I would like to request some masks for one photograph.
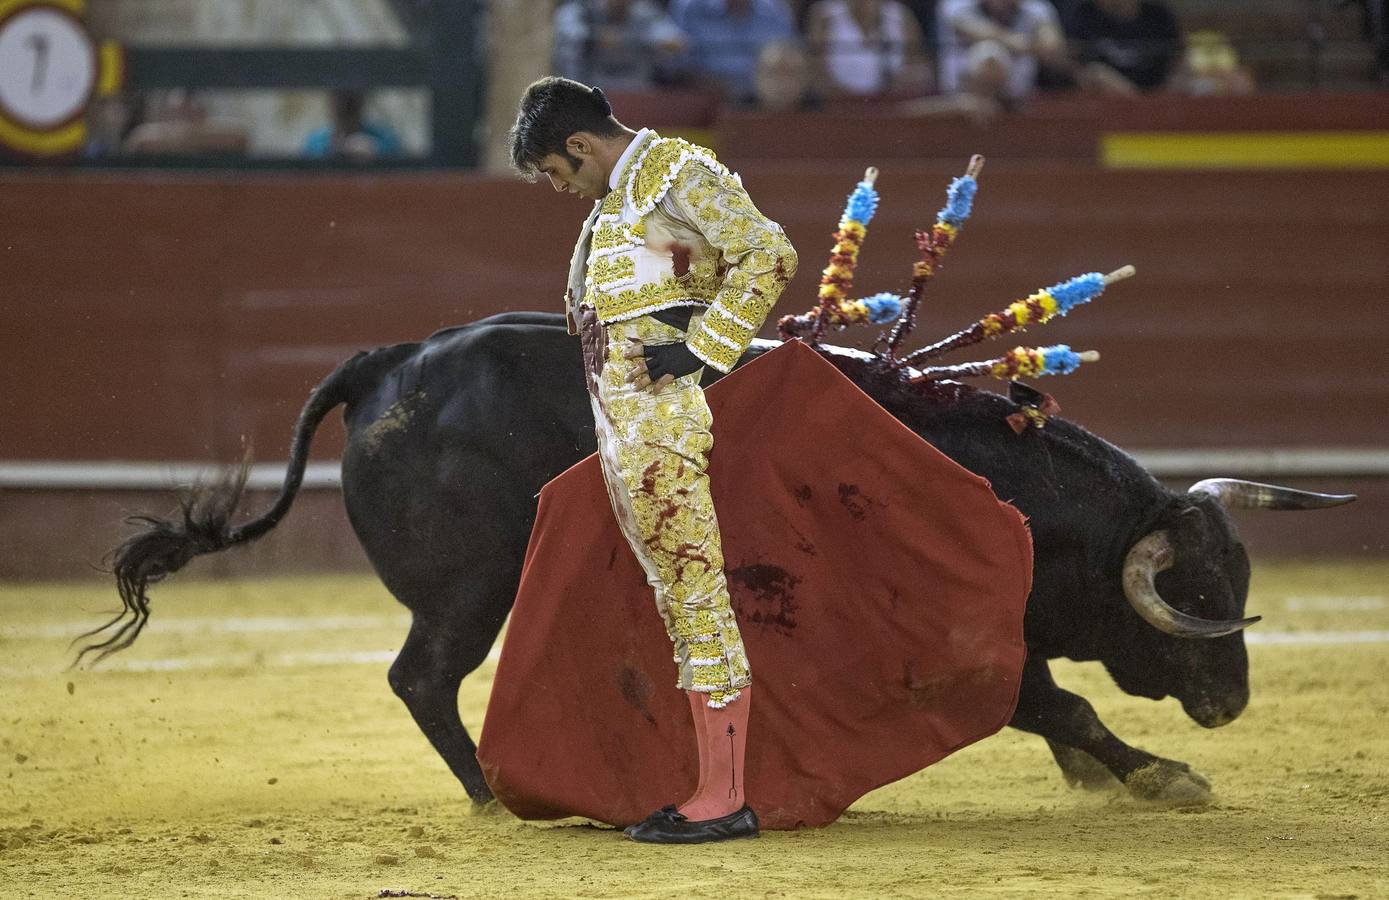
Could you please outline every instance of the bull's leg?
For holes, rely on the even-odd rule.
[[[1070,787],[1091,790],[1102,790],[1118,787],[1118,783],[1113,774],[1103,764],[1085,752],[1059,743],[1047,737],[1047,743],[1059,768]]]
[[[1210,800],[1209,781],[1183,763],[1158,757],[1124,743],[1105,727],[1087,700],[1059,687],[1052,678],[1047,660],[1030,656],[1024,668],[1018,704],[1009,725],[1045,738],[1050,743],[1083,752],[1103,766],[1135,796],[1141,799],[1183,803],[1196,803]]]
[[[485,781],[476,757],[476,745],[459,717],[457,697],[461,680],[485,660],[500,627],[461,630],[457,624],[416,614],[405,643],[389,671],[389,682],[427,738],[462,784],[472,800],[479,804],[493,800],[493,795]]]

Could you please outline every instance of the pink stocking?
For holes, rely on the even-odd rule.
[[[681,808],[689,806],[697,800],[704,792],[709,766],[709,749],[706,735],[707,731],[706,721],[701,711],[706,704],[708,695],[702,692],[686,691],[694,726],[699,762],[697,785],[694,792]]]
[[[701,740],[701,777],[695,797],[679,808],[679,812],[694,822],[722,817],[736,811],[744,805],[744,763],[751,698],[751,686],[742,688],[739,698],[720,709],[710,708],[702,697],[697,714],[703,719],[704,727],[696,730]]]

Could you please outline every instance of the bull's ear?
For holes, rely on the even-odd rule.
[[[1009,400],[1020,406],[1040,406],[1046,396],[1042,392],[1030,386],[1013,380],[1009,385]]]

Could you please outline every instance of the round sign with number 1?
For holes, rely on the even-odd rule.
[[[0,0],[0,142],[26,154],[45,156],[65,154],[79,148],[85,138],[84,115],[93,96],[113,90],[119,83],[119,52],[105,47],[98,49],[81,18],[83,0]]]

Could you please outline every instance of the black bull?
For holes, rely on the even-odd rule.
[[[578,344],[555,314],[513,313],[437,333],[427,340],[357,354],[315,388],[297,422],[284,489],[269,512],[239,527],[230,524],[244,485],[245,467],[225,483],[184,495],[181,519],[138,518],[145,527],[114,551],[114,570],[124,604],[104,640],[84,649],[103,655],[130,645],[148,619],[147,585],[177,570],[194,556],[255,539],[272,529],[288,510],[301,481],[312,434],[327,412],[343,403],[349,436],[342,469],[344,501],[353,527],[384,585],[414,614],[409,634],[389,672],[391,686],[475,802],[491,799],[455,701],[461,680],[485,659],[512,605],[541,485],[596,448]],[[1130,747],[1105,728],[1087,700],[1057,686],[1048,669],[1052,658],[1101,661],[1124,692],[1156,699],[1174,695],[1194,721],[1211,728],[1233,721],[1248,701],[1247,659],[1241,632],[1250,565],[1225,509],[1233,507],[1313,508],[1351,499],[1214,479],[1181,494],[1168,491],[1121,450],[1061,418],[1018,435],[1004,421],[1018,407],[1002,396],[948,383],[927,392],[907,386],[865,355],[831,351],[825,357],[902,422],[960,464],[988,479],[998,495],[1028,516],[1035,547],[1034,584],[1025,616],[1026,665],[1012,726],[1045,737],[1068,781],[1092,788],[1121,781],[1135,796],[1187,801],[1207,798],[1210,783],[1186,765]]]

